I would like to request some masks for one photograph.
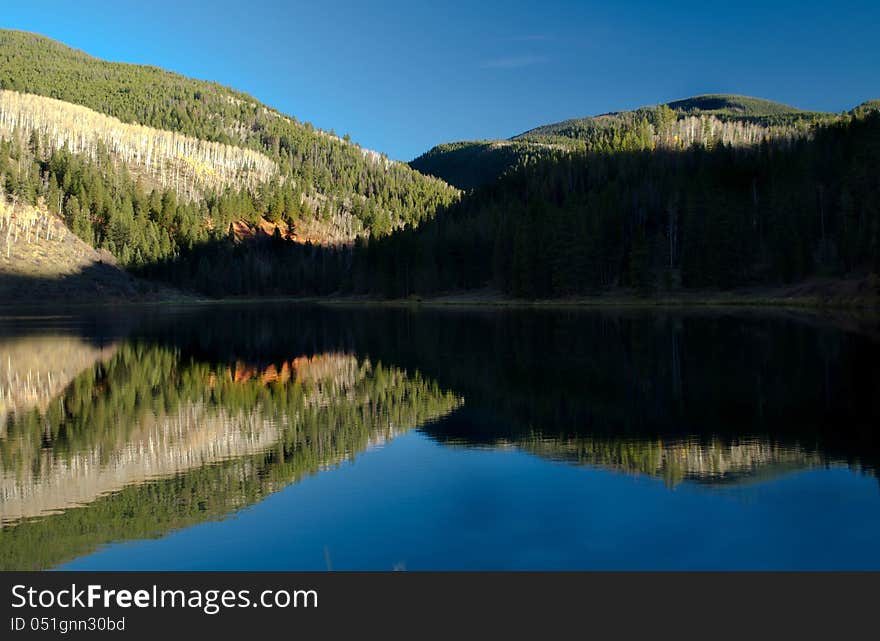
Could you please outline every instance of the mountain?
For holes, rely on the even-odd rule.
[[[736,117],[763,117],[805,114],[804,110],[781,103],[759,98],[729,94],[706,94],[667,103],[669,107],[675,111],[686,112],[696,112]]]
[[[597,295],[674,296],[690,291],[749,290],[758,297],[773,287],[780,297],[797,282],[818,303],[877,305],[880,294],[880,110],[863,109],[831,118],[820,117],[808,128],[719,119],[714,116],[684,116],[662,106],[652,111],[656,120],[632,112],[593,119],[585,148],[555,149],[505,172],[495,181],[475,189],[433,222],[372,242],[368,250],[355,255],[353,282],[362,290],[396,298],[491,288],[513,298],[536,299]],[[604,125],[627,118],[637,125],[627,130]]]
[[[278,370],[244,362],[217,363],[183,356],[179,348],[128,342],[101,353],[99,363],[86,367],[66,386],[38,406],[9,414],[0,443],[0,496],[0,569],[46,569],[111,542],[157,536],[194,524],[225,517],[291,484],[354,457],[367,448],[446,415],[460,406],[464,400],[422,376],[344,353],[292,354]],[[28,346],[40,346],[36,338]]]
[[[62,119],[71,124],[72,104],[91,110],[78,125],[86,127],[94,143],[102,142],[117,165],[121,159],[134,174],[144,166],[131,167],[131,159],[154,164],[148,173],[155,184],[145,184],[147,194],[152,186],[173,187],[178,200],[189,202],[232,191],[247,191],[256,212],[246,211],[240,218],[321,222],[310,240],[323,243],[350,242],[359,235],[388,233],[406,224],[414,225],[433,216],[437,207],[455,200],[457,191],[439,180],[424,176],[406,165],[352,143],[348,136],[341,138],[264,105],[251,96],[213,82],[192,79],[156,67],[103,61],[36,34],[0,29],[0,88],[18,115],[24,108],[42,112],[44,117],[25,111],[25,118],[11,116],[4,105],[5,120],[16,122],[18,140],[24,146],[47,121],[62,122],[51,110],[69,112]],[[136,127],[148,127],[144,139],[165,138],[151,148],[168,152],[156,164],[150,148],[124,143],[120,153],[117,135],[142,132]],[[44,161],[64,145],[52,136],[42,142],[38,160]],[[167,230],[172,246],[168,253],[203,238],[175,238],[177,230]],[[211,172],[227,165],[232,162],[231,175],[217,181]],[[92,143],[88,160],[94,161],[102,150]],[[32,100],[24,95],[44,96],[63,103]],[[96,230],[96,244],[103,243],[106,230]],[[189,149],[179,159],[175,144]],[[193,185],[192,176],[202,176],[204,184]],[[14,137],[8,130],[2,134],[8,141]],[[202,217],[212,222],[214,211]],[[214,226],[226,230],[227,224]]]
[[[779,103],[752,97],[717,94],[699,96],[629,111],[618,111],[585,118],[576,118],[537,127],[504,141],[468,141],[438,145],[412,161],[410,165],[421,172],[439,177],[463,189],[471,189],[493,181],[510,168],[557,150],[580,151],[627,151],[660,147],[682,149],[695,143],[700,144],[717,140],[732,145],[754,145],[766,138],[795,137],[803,135],[812,125],[833,120],[836,115],[805,111]]]
[[[873,100],[868,100],[862,103],[855,108],[852,113],[864,113],[872,111],[880,111],[880,99],[875,99]]]
[[[327,296],[336,292],[402,297],[490,287],[505,295],[526,298],[577,296],[627,289],[640,294],[711,288],[780,287],[812,278],[860,278],[857,298],[876,298],[878,101],[866,102],[844,115],[811,112],[753,97],[705,95],[627,111],[550,123],[506,140],[442,144],[406,166],[319,130],[219,84],[191,79],[150,66],[105,62],[35,34],[0,30],[0,202],[24,214],[36,211],[36,228],[26,222],[25,237],[44,229],[66,229],[96,251],[105,253],[74,264],[86,276],[123,272],[212,296]],[[38,279],[19,243],[2,268],[27,293],[26,278]],[[47,286],[68,282],[72,261],[59,255],[38,261],[51,276],[40,281]]]
[[[461,189],[471,189],[491,182],[511,167],[526,161],[530,157],[536,157],[544,154],[551,145],[514,139],[504,140],[468,141],[439,144],[409,163],[415,169],[424,173],[437,176]]]

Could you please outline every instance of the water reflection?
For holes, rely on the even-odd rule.
[[[76,375],[96,362],[107,358],[113,354],[115,345],[94,345],[77,336],[42,335],[13,338],[0,337],[0,437],[11,414],[22,414],[33,408],[45,409],[49,402],[63,391]]]
[[[460,405],[460,399],[415,375],[345,353],[324,353],[300,356],[274,363],[208,363],[184,357],[180,350],[138,342],[127,342],[113,349],[110,357],[86,368],[44,406],[17,405],[7,418],[5,435],[0,441],[0,568],[43,567],[109,540],[150,535],[223,514],[253,502],[309,473],[328,468],[415,426],[437,419]],[[27,338],[29,347],[58,344],[56,338]],[[72,362],[86,363],[93,349],[85,344]],[[69,550],[74,531],[81,545]]]
[[[780,470],[842,463],[875,475],[880,461],[880,369],[875,366],[880,353],[875,321],[839,321],[787,314],[631,312],[607,313],[479,314],[466,318],[450,315],[442,322],[414,325],[407,340],[397,343],[401,362],[421,362],[424,371],[449,384],[468,399],[466,412],[424,430],[439,442],[488,446],[513,445],[552,459],[575,461],[664,477],[674,486],[678,481],[727,482]]]
[[[787,445],[759,439],[747,439],[740,441],[727,441],[715,440],[704,442],[695,439],[671,441],[651,441],[628,439],[548,439],[539,437],[518,442],[517,446],[526,451],[555,460],[604,468],[631,474],[643,474],[664,479],[670,488],[686,480],[706,484],[729,484],[765,480],[793,471],[835,464],[818,452],[809,451],[798,445]]]
[[[692,313],[460,312],[268,307],[213,307],[150,311],[114,324],[115,332],[94,331],[97,322],[80,319],[76,325],[93,331],[27,331],[28,323],[0,327],[0,433],[0,569],[47,568],[90,552],[103,543],[151,537],[226,515],[308,475],[327,469],[412,428],[449,447],[516,448],[544,459],[664,479],[668,486],[761,482],[796,470],[837,465],[877,475],[880,378],[874,366],[880,353],[873,321],[822,319],[793,315]]]

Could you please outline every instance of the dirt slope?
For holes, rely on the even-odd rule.
[[[106,251],[94,249],[68,230],[63,221],[43,210],[3,202],[0,206],[0,304],[43,305],[58,302],[95,302],[139,300],[172,296],[174,292],[134,277],[119,267],[114,257]]]

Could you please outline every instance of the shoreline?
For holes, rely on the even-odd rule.
[[[633,309],[670,308],[758,308],[797,309],[813,311],[880,311],[880,297],[826,298],[811,296],[783,296],[728,294],[702,295],[697,293],[672,296],[643,297],[608,294],[591,297],[579,297],[552,299],[521,299],[506,297],[463,293],[431,297],[416,297],[389,299],[352,295],[308,296],[304,297],[284,296],[209,298],[190,296],[153,297],[142,300],[98,299],[86,300],[61,300],[22,304],[18,301],[0,300],[0,307],[12,310],[38,310],[68,308],[118,308],[168,306],[181,307],[208,305],[212,306],[274,304],[402,308],[560,309],[597,308],[629,308]]]
[[[287,304],[312,305],[363,306],[398,308],[568,309],[583,308],[761,308],[820,310],[880,310],[880,281],[873,275],[858,278],[842,279],[814,279],[791,285],[743,288],[725,291],[713,290],[681,290],[643,295],[629,289],[617,289],[596,294],[555,298],[527,299],[511,297],[489,288],[462,291],[430,296],[411,295],[405,298],[383,298],[376,296],[338,293],[322,296],[251,296],[211,298],[157,284],[155,289],[141,296],[100,296],[47,298],[38,302],[0,298],[0,307],[20,310],[96,307],[115,308],[165,306]]]

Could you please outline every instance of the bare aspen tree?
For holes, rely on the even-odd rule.
[[[143,168],[165,188],[173,187],[185,198],[194,198],[203,190],[248,186],[269,181],[279,174],[274,162],[264,154],[253,150],[201,140],[174,132],[160,130],[135,124],[129,124],[81,106],[49,98],[0,89],[0,137],[24,140],[34,132],[40,137],[44,155],[66,147],[73,153],[85,155],[94,161],[102,157],[100,150],[105,148],[113,162],[117,159]],[[191,180],[191,189],[182,187]]]

